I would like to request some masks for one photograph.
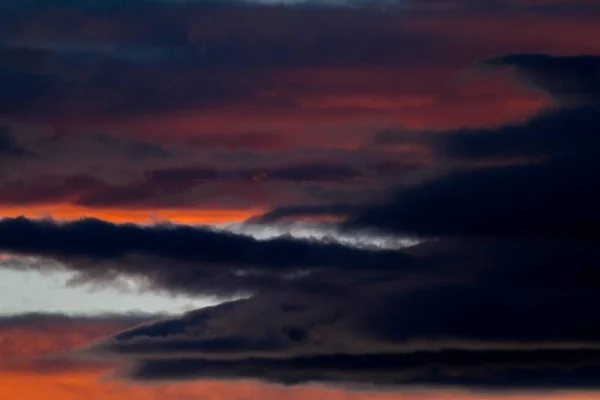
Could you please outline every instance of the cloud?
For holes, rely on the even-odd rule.
[[[578,162],[571,162],[508,167],[488,168],[453,173],[442,178],[411,188],[399,191],[394,200],[384,205],[368,208],[349,224],[353,226],[374,227],[415,235],[434,236],[455,235],[501,237],[575,238],[594,238],[593,227],[600,221],[596,206],[600,193],[596,185],[598,178],[596,164],[582,160]]]
[[[436,146],[443,156],[457,158],[479,160],[485,160],[518,158],[531,160],[548,158],[559,159],[592,156],[587,152],[593,152],[598,148],[600,140],[597,133],[600,123],[598,116],[599,106],[586,106],[542,113],[542,114],[521,125],[513,125],[494,129],[480,130],[466,130],[442,133]]]
[[[151,360],[142,363],[130,370],[124,371],[127,377],[141,381],[201,379],[226,379],[231,380],[252,378],[274,383],[291,385],[304,383],[308,381],[318,383],[338,383],[349,382],[369,388],[375,385],[385,387],[401,386],[405,388],[426,386],[435,388],[468,387],[481,390],[535,390],[598,389],[597,376],[599,369],[598,354],[588,351],[568,352],[553,351],[532,353],[492,352],[437,352],[394,355],[335,356],[302,358],[279,360],[261,360],[249,359],[236,362],[185,359],[179,360]]]
[[[294,206],[280,207],[270,211],[254,219],[257,222],[267,223],[280,220],[289,217],[299,217],[297,216],[314,217],[322,216],[329,217],[345,217],[350,214],[358,212],[361,208],[361,206],[345,204],[332,204],[334,205],[302,206]]]
[[[395,125],[417,130],[494,126],[507,121],[520,121],[548,104],[547,96],[507,85],[497,77],[464,83],[456,79],[464,68],[477,60],[515,51],[591,52],[596,46],[595,23],[577,9],[559,21],[544,9],[537,13],[535,35],[514,35],[532,24],[513,6],[493,5],[511,18],[501,17],[470,1],[463,4],[466,13],[433,13],[402,7],[382,11],[363,2],[355,7],[228,2],[130,2],[126,3],[30,1],[26,6],[12,2],[3,6],[0,24],[4,40],[0,45],[0,116],[11,128],[17,144],[38,157],[4,160],[0,196],[4,215],[40,216],[53,212],[101,217],[119,212],[119,220],[136,219],[134,210],[190,213],[194,210],[237,210],[238,216],[281,206],[350,202],[356,204],[381,199],[391,186],[430,167],[439,167],[428,142],[374,149],[369,140],[373,131]],[[205,167],[208,174],[219,174],[218,180],[187,183],[184,171]],[[169,174],[182,184],[154,184],[152,175]],[[472,21],[477,21],[478,37],[472,36]]]
[[[72,400],[80,398],[101,399],[108,397],[119,399],[163,399],[167,398],[194,399],[202,392],[211,399],[226,397],[249,399],[257,396],[276,399],[284,396],[291,399],[319,398],[353,400],[363,399],[386,400],[401,398],[408,400],[417,400],[424,395],[413,390],[402,391],[380,390],[358,390],[354,388],[327,387],[319,384],[296,386],[292,388],[249,381],[245,378],[232,384],[231,380],[256,374],[259,369],[268,366],[273,373],[271,380],[291,384],[296,375],[288,366],[290,362],[248,360],[245,366],[231,366],[226,362],[203,362],[211,365],[211,371],[221,371],[218,380],[212,379],[201,380],[202,374],[198,369],[199,362],[168,360],[156,360],[128,373],[135,373],[140,382],[153,382],[152,386],[110,379],[103,376],[114,367],[113,363],[92,363],[86,360],[60,359],[55,353],[65,354],[69,350],[86,344],[112,332],[144,321],[144,316],[105,316],[73,317],[58,315],[31,315],[6,316],[0,317],[0,396],[8,398],[23,396],[33,399],[48,397]],[[319,361],[319,369],[310,373],[323,383],[332,377],[349,376],[358,376],[360,369],[374,364],[383,365],[376,357],[367,357],[361,360],[362,367],[351,364],[359,359],[345,361],[335,372],[328,368],[342,359],[330,358],[297,360],[308,371]],[[483,394],[458,390],[440,389],[436,391],[429,389],[426,395],[437,400],[479,400]],[[399,365],[405,366],[404,371],[419,365],[427,359],[427,354],[393,361]],[[460,353],[461,359],[455,365],[465,370],[479,361],[477,355]],[[513,361],[512,355],[495,354],[496,370]],[[157,379],[168,380],[176,371],[180,378],[191,382],[157,382]],[[571,372],[564,370],[554,381],[561,377],[579,375],[584,368],[579,368]],[[547,360],[555,362],[565,358],[556,353],[545,356]],[[547,396],[551,399],[562,400],[566,394],[554,393]],[[534,399],[539,393],[520,395],[519,399]],[[488,367],[487,371],[495,371],[494,367]],[[271,369],[271,365],[277,363],[277,368]],[[495,393],[492,398],[503,396]],[[441,369],[441,376],[447,369]]]
[[[379,145],[418,144],[433,147],[443,156],[487,160],[498,158],[530,158],[552,156],[566,153],[579,154],[587,149],[592,149],[598,147],[596,131],[599,123],[597,115],[600,102],[600,56],[571,56],[561,57],[539,54],[516,54],[489,59],[476,64],[476,69],[483,70],[492,68],[503,71],[513,69],[520,85],[544,92],[554,97],[559,109],[543,110],[532,118],[522,122],[481,129],[465,128],[458,130],[444,130],[440,132],[420,131],[412,131],[408,129],[390,128],[377,132],[374,138],[374,143]],[[576,131],[570,128],[577,125]]]
[[[35,161],[39,164],[26,163],[19,179],[8,175],[0,186],[0,204],[5,206],[26,205],[62,204],[66,203],[91,208],[110,208],[142,206],[157,208],[186,208],[215,203],[215,197],[233,197],[238,203],[277,202],[281,202],[285,196],[284,190],[295,192],[295,198],[306,201],[319,195],[311,188],[327,185],[336,196],[345,189],[357,192],[366,185],[381,186],[386,178],[413,172],[402,170],[398,172],[378,169],[378,164],[372,164],[368,157],[363,160],[350,160],[348,155],[330,154],[336,160],[310,163],[301,161],[278,165],[264,165],[264,160],[235,168],[218,166],[224,162],[215,161],[211,164],[179,166],[184,161],[157,145],[141,142],[119,144],[103,139],[101,147],[92,142],[75,143],[56,146],[59,151],[86,151],[87,161],[75,156],[54,163],[56,155],[46,158],[38,157]],[[112,171],[108,169],[99,171],[94,167],[103,150],[112,152],[112,156],[119,165],[114,166]],[[248,185],[260,186],[264,191],[281,190],[266,199],[244,193]],[[86,169],[85,173],[65,175],[69,169],[70,162],[76,162]],[[219,189],[228,193],[209,193]],[[50,173],[53,166],[60,173]],[[39,174],[43,168],[47,172]],[[299,157],[304,158],[300,151]]]
[[[123,315],[72,316],[60,314],[27,314],[5,315],[0,316],[0,370],[4,374],[20,372],[33,372],[41,374],[59,374],[68,371],[77,371],[100,370],[104,367],[82,360],[69,359],[67,353],[102,337],[136,324],[161,317],[155,314]]]
[[[388,204],[367,209],[352,224],[370,226],[427,236],[450,235],[511,236],[569,238],[593,238],[593,228],[600,220],[596,205],[600,199],[597,153],[599,149],[600,107],[598,96],[600,89],[596,82],[600,63],[597,57],[582,58],[516,55],[503,57],[492,62],[517,66],[533,84],[568,102],[555,110],[547,111],[522,124],[491,129],[467,130],[440,133],[436,147],[442,155],[460,159],[529,158],[530,162],[524,165],[476,168],[455,172],[400,191]]]
[[[334,215],[345,214],[350,217],[349,226],[385,229],[409,235],[438,236],[457,235],[499,237],[514,237],[593,238],[593,228],[600,220],[595,205],[599,200],[597,153],[600,148],[598,132],[600,128],[598,94],[600,90],[594,83],[598,75],[599,57],[555,57],[539,55],[517,55],[501,57],[487,62],[499,66],[513,65],[527,78],[527,82],[556,96],[561,102],[559,107],[543,111],[525,122],[486,129],[465,129],[435,132],[411,133],[387,130],[377,135],[376,140],[395,143],[416,140],[429,146],[440,156],[451,162],[463,163],[463,168],[450,169],[447,173],[398,189],[391,200],[372,206],[354,207],[342,205],[320,206],[314,208],[315,214],[324,209]],[[311,214],[311,206],[297,209],[283,208],[272,211],[264,218]]]
[[[218,171],[205,167],[188,167],[157,170],[148,172],[148,180],[154,185],[159,186],[181,185],[192,185],[204,182],[219,181],[266,181],[307,182],[344,182],[366,178],[361,171],[349,165],[336,164],[331,162],[323,163],[305,163],[307,164],[275,166],[265,168],[229,170]]]
[[[164,2],[128,2],[127,6],[97,2],[31,2],[24,13],[22,5],[4,6],[1,24],[7,40],[2,45],[6,79],[0,79],[7,101],[0,101],[0,113],[19,120],[58,124],[66,120],[94,127],[98,121],[111,124],[152,119],[196,115],[206,121],[195,124],[195,131],[214,136],[212,118],[225,113],[222,122],[231,130],[236,123],[231,116],[254,132],[273,129],[251,121],[258,116],[282,122],[294,114],[298,120],[320,119],[333,123],[340,120],[361,120],[367,115],[380,120],[391,118],[413,125],[459,126],[476,122],[498,123],[506,119],[518,119],[540,107],[534,103],[517,108],[502,94],[474,99],[445,84],[467,64],[500,53],[524,51],[590,52],[597,44],[593,35],[595,24],[584,18],[590,14],[576,10],[558,22],[553,13],[538,9],[536,34],[516,37],[514,33],[531,23],[522,16],[522,9],[497,1],[492,9],[500,10],[510,18],[498,17],[479,2],[466,2],[464,16],[451,13],[443,14],[443,23],[436,23],[442,14],[392,7],[385,13],[377,9],[382,2],[350,2],[357,7],[338,7],[313,2],[309,4],[247,3],[234,1]],[[480,20],[480,35],[473,37],[463,18]],[[466,52],[463,44],[466,36],[472,44]],[[467,111],[475,107],[483,109],[475,116]],[[309,32],[304,28],[308,22],[314,27]],[[139,29],[130,28],[133,20]],[[173,122],[164,126],[178,127]]]
[[[466,279],[467,274],[455,265],[443,275],[439,266],[395,281],[389,276],[376,283],[357,282],[343,291],[311,294],[300,292],[271,293],[188,313],[181,317],[141,325],[99,342],[83,351],[93,358],[128,361],[131,367],[119,372],[129,379],[145,381],[204,379],[253,379],[286,384],[321,382],[337,384],[458,386],[475,388],[532,389],[595,387],[592,379],[598,368],[598,322],[594,316],[593,305],[597,300],[597,290],[562,287],[557,291],[545,283],[530,287],[518,287],[518,280],[491,281],[490,265],[475,267],[476,278]],[[578,268],[579,259],[567,265],[552,265],[558,272]],[[496,271],[501,273],[509,264],[503,263]],[[268,320],[256,318],[256,315],[270,315]],[[467,259],[471,254],[460,254]]]
[[[261,241],[245,235],[238,235],[207,227],[166,224],[149,226],[130,224],[115,224],[99,220],[90,219],[61,223],[50,220],[29,220],[25,218],[0,220],[0,247],[3,251],[50,258],[63,262],[84,276],[97,279],[109,278],[114,274],[127,274],[147,278],[155,288],[180,291],[227,294],[267,287],[278,282],[285,284],[288,275],[308,271],[358,269],[399,269],[410,262],[410,257],[400,252],[392,250],[362,250],[331,242],[304,241],[283,237]]]
[[[92,358],[123,360],[129,365],[117,374],[135,381],[206,379],[256,379],[288,385],[315,382],[385,386],[452,386],[501,390],[598,388],[600,320],[593,308],[600,301],[596,226],[600,221],[596,205],[600,203],[596,155],[599,145],[594,135],[598,124],[597,106],[587,100],[575,105],[570,101],[532,117],[529,121],[498,128],[438,132],[432,143],[436,152],[450,160],[461,160],[524,157],[525,161],[494,166],[467,163],[403,185],[391,201],[355,206],[338,204],[275,210],[263,218],[263,223],[289,215],[334,214],[345,215],[350,219],[337,229],[360,229],[373,232],[387,231],[424,237],[423,243],[403,250],[408,260],[403,267],[387,268],[387,260],[366,262],[367,267],[324,269],[304,282],[293,277],[290,284],[272,284],[246,298],[131,328],[97,342],[80,353]],[[319,255],[316,243],[310,243],[312,255]],[[578,63],[577,59],[567,58],[558,64]],[[574,69],[564,67],[561,74],[570,75]],[[302,261],[288,250],[287,256]]]
[[[288,384],[312,382],[388,385],[449,385],[504,388],[589,387],[597,370],[599,322],[592,306],[598,303],[596,232],[599,223],[598,112],[597,12],[590,5],[524,1],[454,2],[418,1],[381,9],[381,2],[343,2],[343,7],[310,3],[290,5],[229,1],[35,2],[4,2],[0,7],[0,89],[0,116],[12,130],[0,138],[3,171],[0,194],[4,207],[73,205],[87,211],[123,210],[124,220],[141,208],[182,212],[240,207],[272,208],[257,222],[264,226],[289,216],[346,217],[334,232],[355,236],[353,243],[379,236],[422,236],[424,243],[405,250],[351,245],[323,234],[307,238],[280,237],[264,240],[215,228],[169,224],[118,224],[95,219],[62,222],[21,218],[0,220],[0,250],[54,260],[34,268],[56,268],[56,263],[77,273],[76,279],[108,284],[121,275],[143,278],[148,290],[252,297],[129,329],[87,348],[87,356],[119,359],[131,368],[120,373],[134,380],[248,378]],[[456,79],[477,60],[476,68],[503,72],[468,80]],[[24,151],[37,155],[33,160],[14,156]]]
[[[6,127],[0,127],[0,157],[14,157],[18,158],[32,155],[28,151],[19,145],[13,136],[11,131]]]
[[[600,103],[600,57],[596,55],[584,55],[560,57],[542,54],[515,54],[486,60],[482,65],[500,68],[512,67],[516,68],[520,77],[526,82],[547,92],[560,102],[568,104],[595,103]]]

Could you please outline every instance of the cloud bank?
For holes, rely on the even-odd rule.
[[[74,353],[74,360],[113,360],[125,366],[115,374],[132,382],[250,379],[289,385],[315,383],[397,389],[416,386],[506,390],[598,389],[600,341],[597,233],[599,224],[600,76],[597,5],[584,1],[457,1],[449,5],[434,1],[274,4],[231,1],[101,3],[68,1],[43,3],[33,0],[26,3],[4,2],[0,9],[0,202],[1,214],[26,216],[0,219],[0,252],[50,261],[15,266],[47,270],[62,268],[76,273],[76,280],[109,285],[125,275],[145,282],[144,289],[190,295],[207,294],[240,299],[121,330]],[[193,222],[140,224],[132,215],[140,210],[214,214],[228,210],[252,219],[234,228],[201,226]],[[47,209],[73,208],[93,217],[66,221],[35,216]],[[320,234],[301,236],[291,228],[298,219],[314,219]],[[416,239],[412,247],[388,246],[388,241]],[[92,218],[109,211],[120,218]],[[259,229],[278,231],[260,238]]]
[[[596,156],[599,108],[588,91],[581,95],[577,81],[588,82],[593,79],[579,70],[581,59],[534,56],[509,56],[487,62],[516,65],[536,77],[527,82],[556,95],[560,104],[522,124],[492,129],[441,132],[436,147],[447,157],[455,159],[524,156],[530,160],[524,164],[497,166],[464,166],[400,190],[393,201],[352,210],[346,226],[415,234],[425,239],[424,243],[406,250],[413,268],[385,270],[373,262],[368,268],[321,276],[335,284],[328,289],[310,292],[300,287],[279,291],[275,288],[246,299],[192,312],[180,317],[135,327],[98,343],[86,350],[97,357],[115,357],[133,362],[122,374],[132,380],[163,380],[205,378],[236,379],[251,378],[286,384],[317,382],[375,385],[424,385],[508,389],[597,388],[599,322],[593,307],[598,301],[598,254],[595,248],[598,187]],[[575,84],[559,93],[555,88],[566,78]],[[584,62],[598,65],[598,59],[588,58]],[[582,68],[595,73],[597,67]]]

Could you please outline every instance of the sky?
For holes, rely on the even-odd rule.
[[[185,400],[234,399],[409,400],[586,400],[600,397],[600,283],[598,242],[600,225],[600,1],[596,0],[18,0],[0,1],[0,400],[72,399]]]

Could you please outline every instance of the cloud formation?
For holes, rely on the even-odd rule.
[[[121,375],[133,380],[224,379],[257,379],[286,384],[317,382],[375,385],[423,385],[507,389],[597,388],[599,321],[592,308],[598,301],[598,257],[595,246],[598,194],[595,152],[599,144],[595,138],[600,114],[588,93],[574,105],[572,89],[567,91],[568,101],[519,125],[474,131],[437,132],[438,145],[449,158],[495,157],[529,156],[527,163],[490,167],[473,164],[403,187],[393,202],[346,209],[351,219],[341,227],[357,227],[418,235],[426,239],[422,244],[405,250],[416,268],[384,270],[375,262],[370,268],[320,275],[322,281],[336,284],[317,291],[298,286],[260,292],[248,299],[231,302],[126,330],[85,350],[94,357],[114,357],[132,363]],[[574,69],[564,67],[555,79],[567,79]],[[579,63],[579,58],[564,58],[558,64]],[[306,214],[310,209],[286,210]],[[552,66],[557,59],[545,58]],[[269,315],[268,321],[254,316]],[[469,155],[456,149],[469,149]],[[315,213],[328,209],[316,207]]]
[[[0,118],[7,127],[19,148],[37,157],[2,157],[2,168],[11,171],[0,175],[0,198],[6,215],[16,215],[14,209],[33,217],[52,209],[78,208],[90,216],[107,216],[106,208],[124,214],[130,209],[167,210],[202,208],[251,212],[285,206],[381,200],[393,184],[440,167],[437,157],[423,142],[383,149],[367,144],[374,131],[397,125],[416,131],[498,126],[506,121],[520,122],[553,102],[551,95],[508,85],[503,77],[463,80],[464,69],[480,60],[517,52],[553,52],[557,54],[593,54],[599,45],[595,34],[597,9],[584,3],[490,2],[457,1],[448,13],[439,12],[440,2],[420,1],[383,3],[378,1],[320,2],[167,1],[114,3],[59,1],[3,4],[0,20]],[[148,178],[162,171],[189,171],[197,168],[231,177],[198,185],[160,187]],[[519,35],[532,25],[524,11],[536,14],[535,34]],[[585,56],[579,62],[581,71],[587,69]],[[479,35],[471,35],[474,20]],[[257,182],[248,178],[267,176]]]
[[[103,370],[103,366],[82,360],[75,360],[68,357],[68,352],[110,334],[116,330],[123,329],[129,326],[156,319],[160,315],[116,315],[88,316],[71,316],[59,314],[21,314],[0,316],[0,371],[4,374],[24,373],[53,374],[59,374],[76,371]]]
[[[141,280],[143,289],[188,295],[210,294],[238,300],[124,329],[74,353],[73,361],[110,360],[125,364],[116,374],[131,381],[251,379],[287,385],[317,383],[401,388],[407,386],[515,389],[598,388],[600,320],[594,308],[600,299],[597,245],[599,188],[600,76],[599,5],[589,1],[512,0],[440,2],[436,0],[312,2],[192,1],[43,1],[3,2],[0,7],[0,211],[0,250],[22,260],[8,267],[74,271],[73,285],[85,280],[110,286],[123,277]],[[197,220],[247,219],[237,226],[199,226]],[[307,219],[319,233],[298,235],[297,227]]]
[[[400,398],[404,400],[418,400],[423,395],[409,391],[405,393],[362,391],[325,387],[318,385],[290,388],[278,385],[267,385],[255,382],[241,381],[236,383],[215,381],[166,383],[147,385],[137,385],[103,377],[113,364],[101,364],[70,360],[58,362],[56,357],[47,357],[53,353],[67,351],[115,330],[139,321],[124,316],[76,318],[57,315],[30,315],[25,316],[5,318],[0,323],[0,353],[3,357],[0,361],[0,397],[9,398],[23,396],[33,400],[40,400],[50,397],[68,400],[75,400],[83,397],[94,400],[110,397],[116,399],[162,399],[166,398],[189,399],[197,398],[199,392],[208,399],[214,399],[235,397],[246,400],[258,397],[269,399],[282,398],[299,399],[320,397],[330,399],[355,400],[367,398],[375,400],[388,400]],[[471,394],[465,391],[429,391],[427,396],[436,400],[462,399],[467,400],[480,398],[480,394]],[[549,395],[551,399],[564,400],[564,395]],[[534,399],[533,394],[519,399]]]
[[[0,220],[0,251],[44,257],[65,263],[71,268],[82,274],[82,278],[109,278],[114,274],[127,274],[148,279],[154,288],[213,294],[226,294],[267,287],[278,282],[285,283],[291,274],[325,271],[403,269],[411,263],[411,257],[398,251],[383,249],[355,249],[335,242],[303,241],[287,237],[259,240],[247,235],[239,235],[208,227],[165,224],[149,226],[130,224],[114,224],[99,220],[89,219],[62,223],[50,220],[30,220],[22,218]],[[50,269],[54,264],[47,264]]]

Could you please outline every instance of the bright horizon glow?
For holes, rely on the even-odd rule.
[[[24,217],[38,219],[42,218],[69,221],[87,218],[94,218],[116,223],[129,223],[127,222],[146,224],[162,222],[167,222],[181,224],[216,224],[245,221],[250,218],[263,214],[266,210],[257,208],[239,209],[213,209],[207,208],[193,209],[130,209],[108,208],[90,208],[68,204],[48,204],[14,207],[0,206],[0,218],[9,218]]]

